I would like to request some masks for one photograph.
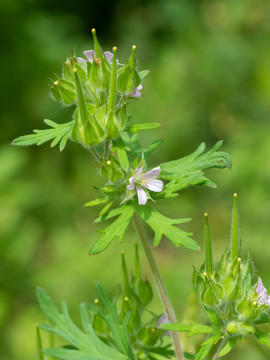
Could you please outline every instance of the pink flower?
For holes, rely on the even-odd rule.
[[[163,188],[163,181],[154,179],[156,178],[160,175],[161,171],[160,167],[157,167],[145,173],[142,173],[143,169],[143,165],[142,167],[136,169],[134,175],[129,180],[129,184],[127,187],[128,190],[132,190],[136,187],[138,197],[138,201],[139,205],[144,205],[147,203],[148,197],[146,191],[142,188],[145,188],[151,191],[157,192],[161,192]]]
[[[142,94],[141,94],[140,90],[142,89],[142,85],[141,83],[138,87],[137,85],[137,88],[131,91],[128,95],[130,97],[140,98]]]
[[[270,296],[268,296],[267,291],[267,290],[264,286],[260,277],[259,276],[256,291],[258,295],[258,302],[266,305],[270,305]]]
[[[96,54],[94,50],[86,50],[88,51],[84,51],[83,53],[86,58],[86,59],[79,57],[77,57],[77,60],[81,62],[87,63],[88,60],[91,63],[93,63],[93,60],[96,55]],[[112,63],[113,55],[111,52],[107,51],[103,53],[104,54],[106,58],[109,63]]]

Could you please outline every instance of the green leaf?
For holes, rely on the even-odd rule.
[[[270,339],[269,337],[270,333],[263,332],[259,330],[256,328],[255,332],[255,336],[256,336],[259,342],[260,343],[268,346],[269,348],[270,346]]]
[[[127,148],[128,147],[131,151],[131,155],[135,158],[138,156],[142,156],[142,152],[143,153],[146,164],[149,164],[149,160],[151,153],[161,145],[163,141],[162,139],[159,139],[153,142],[147,146],[143,148],[140,144],[138,140],[139,135],[136,133],[130,136],[127,132],[121,132],[121,136]]]
[[[119,138],[114,141],[114,145],[112,149],[113,152],[116,149],[119,162],[124,171],[128,171],[129,167],[129,161],[127,156],[126,147],[124,141],[120,138]]]
[[[216,328],[219,332],[221,328],[220,320],[211,307],[206,307],[205,305],[204,310],[204,311],[206,315],[212,324],[214,328]]]
[[[116,237],[122,243],[124,236],[125,232],[134,214],[134,210],[130,203],[124,205],[121,207],[108,213],[103,219],[112,217],[119,214],[121,215],[110,225],[105,229],[99,232],[105,234],[99,238],[94,245],[90,251],[90,254],[97,254],[102,251],[106,249]]]
[[[142,81],[150,72],[150,70],[143,70],[139,72],[139,75]]]
[[[82,206],[86,207],[90,207],[95,206],[101,204],[103,204],[107,202],[109,198],[108,196],[103,196],[105,197],[98,198],[89,202],[86,203]]]
[[[85,328],[86,326],[87,333],[84,332],[75,325],[69,316],[68,312],[67,305],[63,303],[61,312],[60,312],[46,292],[42,289],[38,287],[37,292],[38,299],[42,310],[52,323],[50,324],[39,324],[41,329],[57,334],[64,339],[71,345],[77,349],[63,348],[54,348],[44,349],[43,352],[48,355],[56,357],[59,359],[68,360],[128,360],[129,358],[118,351],[114,348],[110,347],[99,339],[99,338],[95,333],[90,323],[85,318],[83,322]]]
[[[180,176],[176,179],[174,179],[168,183],[164,186],[162,192],[153,194],[152,196],[154,200],[158,199],[167,198],[171,198],[177,196],[178,196],[177,192],[186,188],[191,185],[198,184],[198,180],[203,178],[203,173],[200,171],[194,173],[190,175]]]
[[[59,147],[61,152],[65,147],[66,143],[70,135],[71,131],[74,121],[68,123],[62,124],[58,124],[50,120],[43,120],[47,125],[51,127],[51,129],[39,130],[33,130],[34,134],[27,135],[21,136],[15,139],[12,143],[12,145],[23,146],[28,146],[36,144],[38,146],[53,139],[51,146],[52,147],[56,146],[60,141]]]
[[[143,123],[141,124],[131,124],[126,126],[125,131],[128,131],[134,133],[138,133],[139,131],[148,130],[154,129],[160,127],[160,124],[158,123]]]
[[[213,334],[214,331],[212,327],[204,325],[196,324],[195,322],[191,322],[191,324],[187,324],[179,323],[175,324],[175,323],[162,324],[160,327],[163,329],[169,330],[172,331],[187,332],[191,333],[188,335],[191,336],[199,334]]]
[[[207,356],[214,345],[220,340],[220,336],[212,336],[203,343],[195,359],[196,360],[204,360]]]
[[[168,162],[161,165],[162,173],[162,177],[168,180],[172,180],[182,175],[189,174],[194,171],[205,170],[211,168],[232,168],[232,162],[231,158],[227,153],[223,152],[217,151],[222,145],[222,141],[219,141],[211,150],[203,154],[205,148],[205,144],[203,143],[191,154],[180,159]]]
[[[136,211],[141,218],[154,230],[155,234],[154,242],[154,246],[157,246],[160,242],[163,234],[169,239],[177,246],[181,245],[187,248],[194,250],[199,250],[200,248],[198,244],[193,240],[190,237],[192,234],[183,231],[173,225],[187,222],[192,219],[171,219],[161,214],[147,205],[141,206],[135,203],[133,205]]]
[[[98,310],[98,314],[105,320],[111,332],[112,337],[115,344],[120,351],[128,356],[129,359],[135,360],[135,357],[131,348],[129,341],[127,329],[127,323],[126,325],[123,319],[123,324],[120,320],[115,303],[112,302],[109,297],[104,288],[100,283],[96,283],[96,287],[99,300],[104,308],[104,311],[100,309]]]
[[[218,357],[222,357],[228,354],[233,348],[237,340],[237,337],[230,337],[227,343],[226,344],[219,353],[218,356]]]

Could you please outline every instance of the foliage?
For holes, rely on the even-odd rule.
[[[78,328],[70,318],[66,302],[62,303],[61,311],[59,311],[45,291],[41,288],[37,288],[37,295],[41,308],[49,320],[50,324],[38,324],[39,329],[56,334],[66,340],[68,344],[58,348],[53,347],[42,349],[42,342],[40,336],[38,342],[39,352],[64,360],[87,359],[91,360],[114,359],[124,360],[147,359],[155,360],[159,354],[168,359],[173,355],[170,342],[163,340],[165,332],[157,327],[160,316],[152,314],[146,317],[147,307],[151,302],[153,295],[150,283],[142,278],[141,273],[138,247],[136,243],[135,248],[135,273],[130,282],[127,270],[124,254],[122,254],[122,264],[123,284],[118,294],[111,300],[101,283],[96,282],[96,289],[98,297],[95,301],[95,305],[88,303],[82,303],[80,307],[81,322],[83,331]]]
[[[214,359],[218,357],[224,356],[232,350],[236,343],[237,339],[242,339],[251,335],[255,335],[260,343],[270,346],[270,341],[269,334],[260,330],[257,325],[263,323],[269,323],[269,298],[263,285],[258,285],[258,278],[253,285],[253,280],[255,276],[253,263],[249,255],[244,263],[240,253],[239,230],[237,207],[237,194],[234,194],[234,203],[232,221],[232,226],[231,247],[222,256],[214,270],[212,264],[212,247],[207,213],[205,216],[205,261],[198,272],[195,268],[194,270],[193,279],[194,286],[203,305],[204,311],[210,322],[210,326],[202,325],[190,320],[190,324],[163,324],[161,327],[167,330],[186,332],[191,336],[199,334],[208,334],[207,340],[202,343],[200,349],[195,358],[197,360],[203,360],[209,357]]]

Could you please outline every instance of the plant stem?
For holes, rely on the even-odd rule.
[[[211,360],[215,360],[217,359],[220,352],[224,346],[227,342],[228,341],[228,337],[225,336],[222,341],[221,341],[217,347],[217,351],[216,349],[212,358],[211,356]]]
[[[169,322],[174,323],[176,322],[176,318],[165,287],[160,274],[159,270],[155,261],[149,241],[145,233],[140,220],[136,212],[133,218],[133,222],[138,234],[145,252],[156,286],[159,296],[163,305],[164,311]],[[173,341],[176,358],[178,360],[183,360],[184,358],[181,345],[180,339],[177,332],[171,331],[172,342]]]

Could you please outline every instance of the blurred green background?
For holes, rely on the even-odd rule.
[[[270,0],[118,0],[112,1],[72,0],[2,0],[0,4],[1,53],[0,62],[1,79],[0,192],[0,360],[27,360],[35,358],[35,323],[45,320],[36,302],[35,289],[37,285],[44,287],[58,304],[63,297],[69,302],[72,314],[76,319],[79,302],[86,300],[92,301],[95,297],[94,279],[101,281],[112,294],[121,280],[120,265],[120,250],[125,249],[129,264],[133,261],[134,232],[131,227],[123,244],[113,243],[107,251],[95,257],[88,257],[88,251],[97,236],[95,223],[96,209],[82,209],[82,205],[96,196],[92,185],[99,181],[95,163],[86,151],[70,142],[63,153],[46,145],[41,147],[21,148],[10,147],[9,143],[16,137],[29,133],[35,128],[43,128],[42,119],[47,118],[57,122],[67,122],[71,115],[70,109],[62,108],[50,98],[48,85],[61,70],[61,59],[72,53],[75,46],[77,55],[93,47],[89,30],[94,26],[105,51],[117,44],[120,59],[126,60],[133,44],[137,45],[141,69],[152,69],[145,82],[141,101],[132,103],[130,107],[135,122],[161,122],[162,128],[143,135],[143,142],[147,143],[157,138],[165,138],[162,148],[152,156],[152,165],[184,155],[192,151],[204,140],[210,148],[218,139],[224,139],[224,150],[230,153],[233,159],[233,170],[213,170],[207,174],[219,185],[217,190],[206,188],[189,188],[179,198],[158,204],[162,212],[172,217],[192,217],[193,221],[183,227],[194,233],[194,239],[203,244],[203,212],[208,211],[214,239],[215,259],[221,254],[229,242],[232,199],[233,192],[239,193],[243,250],[251,250],[258,272],[270,290],[269,258],[270,202],[270,20]],[[180,248],[175,250],[166,238],[154,252],[180,321],[197,311],[191,293],[192,266],[201,264],[204,255]],[[239,345],[226,359],[264,360],[270,358],[270,351],[264,347],[259,347],[251,340]],[[151,309],[161,313],[159,302],[156,298]],[[186,349],[192,349],[191,341],[182,336]]]

